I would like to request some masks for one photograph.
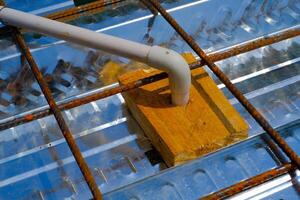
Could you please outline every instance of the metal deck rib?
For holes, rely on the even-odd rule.
[[[224,149],[184,165],[170,169],[151,177],[107,194],[104,199],[192,199],[197,199],[205,195],[223,188],[273,168],[279,165],[278,161],[274,160],[272,156],[272,152],[260,137],[259,135],[253,138],[235,145],[229,148]],[[290,183],[289,174],[283,179],[278,179],[273,182],[271,188],[260,188],[260,191],[253,190],[245,194],[236,197],[236,199],[256,198],[257,199],[265,197],[269,199],[273,197],[277,199],[298,199],[299,195]],[[300,125],[282,129],[283,135],[292,147],[300,154],[300,149],[298,144],[300,141]],[[300,180],[300,171],[296,179]]]

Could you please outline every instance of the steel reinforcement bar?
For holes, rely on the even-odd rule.
[[[49,105],[50,109],[53,114],[66,141],[76,161],[93,196],[97,200],[101,200],[102,196],[100,191],[92,174],[81,153],[79,148],[76,143],[69,128],[66,123],[60,110],[56,103],[48,86],[42,75],[42,74],[37,65],[31,54],[29,49],[26,44],[20,32],[16,28],[12,27],[13,38],[16,44],[19,48],[21,52],[25,57],[45,97]]]
[[[97,13],[100,11],[104,10],[106,6],[114,5],[118,3],[125,2],[125,0],[99,0],[94,2],[93,2],[83,5],[76,7],[69,8],[65,10],[59,11],[43,16],[49,19],[66,22],[66,21],[70,21],[78,18],[83,15],[87,15]],[[5,37],[9,36],[11,30],[8,25],[0,28],[0,36]],[[21,33],[22,32],[26,30],[20,29]],[[4,0],[0,0],[0,6],[2,1]]]
[[[272,180],[287,173],[295,170],[295,166],[290,163],[287,163],[274,169],[269,170],[263,173],[243,181],[237,183],[231,186],[218,191],[214,193],[208,195],[199,199],[203,200],[211,200],[224,199],[230,197],[239,193],[250,189],[264,183]]]
[[[97,1],[83,5],[77,7],[73,7],[65,10],[56,12],[45,16],[47,18],[54,20],[63,21],[67,21],[75,19],[81,16],[83,15],[81,14],[93,14],[100,11],[104,9],[104,7],[119,3],[124,2],[126,1],[124,0],[97,0]]]

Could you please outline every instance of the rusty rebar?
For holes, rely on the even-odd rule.
[[[221,60],[238,55],[247,52],[269,45],[291,38],[296,37],[300,35],[300,28],[293,28],[278,33],[267,36],[251,41],[245,43],[231,48],[230,50],[214,54],[215,55],[209,59],[213,62],[215,62]],[[204,60],[203,63],[204,65]]]
[[[65,10],[59,11],[47,15],[43,17],[50,19],[64,22],[73,20],[78,18],[83,15],[97,13],[102,10],[107,6],[113,5],[119,3],[125,2],[125,0],[113,0],[109,1],[103,0],[97,0],[99,1],[92,2],[81,6],[69,8]],[[0,36],[4,37],[8,37],[11,33],[10,34],[11,30],[8,26],[3,26],[5,27],[0,27]],[[27,31],[23,29],[22,29],[18,29],[22,32]],[[0,0],[0,6],[1,4],[1,0]]]
[[[22,36],[18,30],[12,27],[13,37],[22,54],[24,55],[44,95],[49,105],[50,109],[53,114],[66,141],[79,167],[89,187],[94,198],[98,200],[102,199],[102,196],[98,187],[91,172],[82,155],[73,137],[71,132],[64,119],[58,107],[46,82],[43,77],[41,72],[31,54],[29,49],[24,40]]]
[[[123,2],[125,2],[125,0],[108,0],[110,1],[104,0],[99,0],[76,7],[69,8],[65,10],[55,12],[45,16],[47,18],[54,20],[63,21],[67,21],[75,19],[84,14],[89,13],[87,14],[92,14],[99,11],[100,9],[101,11],[104,7]]]
[[[300,29],[291,29],[273,35],[268,37],[262,38],[236,46],[222,52],[214,53],[209,55],[210,59],[214,62],[229,58],[261,47],[285,40],[290,38],[295,37],[300,35]],[[78,98],[75,102],[74,100],[69,102],[58,105],[60,110],[64,110],[73,108],[94,101],[119,93],[127,91],[144,85],[167,77],[165,73],[162,75],[158,75],[140,80],[135,83],[130,83],[129,85],[125,85],[119,86],[115,88],[109,89],[90,95],[86,97]],[[0,131],[25,123],[30,122],[34,120],[42,118],[51,114],[50,109],[45,109],[40,111],[23,116],[10,120],[4,123],[0,124]],[[205,65],[205,62],[201,61],[189,65],[192,70]]]
[[[252,177],[246,180],[237,183],[229,187],[223,189],[211,194],[201,198],[199,199],[206,200],[211,200],[224,199],[230,197],[239,193],[250,189],[259,185],[267,182],[283,175],[286,174],[291,171],[295,170],[295,168],[291,163],[287,163],[274,169],[269,170],[261,174]]]
[[[133,82],[125,85],[121,85],[110,89],[106,89],[100,92],[80,98],[58,105],[59,110],[65,110],[80,106],[91,102],[111,96],[120,93],[125,92],[138,87],[169,77],[166,73],[161,73],[156,75]],[[34,120],[42,118],[51,114],[52,114],[49,108],[46,108],[46,109],[22,116],[8,121],[4,123],[0,124],[0,131],[3,130],[22,124],[30,122]]]
[[[289,158],[292,163],[296,165],[299,170],[300,168],[300,159],[297,155],[280,135],[256,109],[234,85],[230,80],[218,67],[214,62],[199,46],[196,42],[177,22],[160,4],[157,0],[149,0],[153,7],[157,9],[158,11],[164,18],[176,31],[187,43],[195,52],[206,64],[212,71],[223,83],[227,88],[238,100],[245,108],[258,123],[270,136]]]
[[[275,162],[279,165],[285,164],[289,163],[288,160],[280,150],[276,144],[271,140],[270,139],[268,135],[263,134],[261,137],[264,142],[266,143],[270,150],[270,152],[269,152],[273,158]],[[292,183],[295,190],[299,195],[300,193],[300,184],[296,177],[297,177],[296,171],[292,170],[288,172],[292,179],[291,180]]]
[[[158,11],[153,7],[152,6],[148,1],[149,0],[140,0],[142,5],[146,5],[144,6],[149,9],[154,16],[156,16],[158,13]]]

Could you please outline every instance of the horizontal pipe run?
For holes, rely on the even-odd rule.
[[[99,33],[71,25],[48,19],[12,9],[5,7],[0,8],[0,20],[5,24],[23,28],[39,33],[51,36],[88,47],[105,51],[109,53],[115,54],[134,59],[140,61],[145,61],[149,52],[151,47],[146,45],[111,36],[105,34]]]
[[[235,56],[264,46],[273,44],[290,38],[295,37],[300,35],[300,29],[291,29],[270,36],[257,39],[253,41],[238,45],[225,51],[210,54],[209,56],[212,61],[215,62]],[[119,86],[111,89],[107,89],[98,93],[76,99],[69,102],[58,105],[61,110],[66,110],[104,98],[123,92],[142,86],[149,83],[163,79],[167,77],[167,73],[161,73],[160,75],[156,75],[152,77],[146,78],[130,84],[126,85]],[[38,119],[42,118],[51,114],[50,109],[45,109],[43,110],[19,117],[0,124],[0,131],[25,123]],[[190,64],[190,69],[193,70],[206,64],[202,61],[201,61]]]
[[[64,10],[55,12],[45,16],[43,16],[49,19],[64,22],[71,21],[83,16],[84,15],[92,14],[100,12],[101,10],[105,10],[106,5],[107,6],[114,5],[120,3],[125,2],[125,0],[116,0],[112,1],[98,1],[89,3],[78,7],[74,7]],[[2,26],[4,27],[0,27],[0,37],[9,37],[11,33],[11,29],[7,26]],[[22,33],[27,31],[26,30],[20,29],[19,29]],[[5,5],[0,3],[0,6],[5,6]]]
[[[56,21],[30,14],[20,11],[0,6],[0,19],[3,23],[17,27],[21,27],[39,33],[62,39],[66,41],[107,52],[116,55],[124,57],[148,64],[153,67],[166,72],[169,74],[169,78],[172,101],[173,105],[182,106],[187,104],[189,99],[189,92],[191,84],[191,77],[188,65],[181,55],[172,50],[157,46],[150,46],[116,37],[101,33],[98,33],[90,30]]]
[[[265,183],[278,177],[293,171],[297,168],[291,165],[293,164],[288,163],[274,169],[272,169],[261,174],[255,176],[243,181],[237,183],[231,186],[201,198],[199,199],[204,200],[214,200],[225,199],[237,194],[255,187],[261,184]]]

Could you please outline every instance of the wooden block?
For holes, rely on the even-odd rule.
[[[235,141],[243,139],[247,137],[248,126],[239,113],[235,110],[203,68],[200,68],[192,71],[192,86],[190,90],[190,102],[185,106],[173,106],[171,103],[171,97],[169,87],[168,79],[166,79],[149,84],[122,94],[131,112],[153,144],[161,154],[168,166],[173,166],[200,156],[225,146]],[[124,84],[159,73],[160,71],[153,69],[149,70],[139,70],[127,73],[119,77],[120,84]],[[190,54],[183,55],[189,63],[195,61],[194,57]]]

